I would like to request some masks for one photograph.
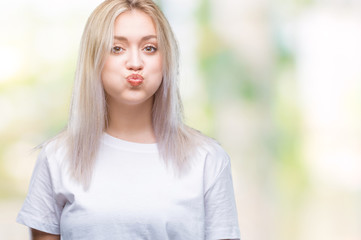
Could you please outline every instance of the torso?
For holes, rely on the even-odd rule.
[[[172,172],[167,169],[159,157],[156,144],[140,144],[123,141],[104,134],[98,155],[90,190],[84,191],[80,186],[73,183],[64,171],[59,173],[59,181],[54,185],[56,197],[65,206],[61,215],[61,236],[65,239],[89,239],[112,239],[117,235],[121,239],[170,239],[174,240],[193,239],[204,239],[204,189],[203,178],[204,162],[198,161],[189,172],[181,178],[177,178]]]

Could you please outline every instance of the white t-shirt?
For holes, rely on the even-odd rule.
[[[230,159],[221,147],[199,151],[196,162],[188,173],[181,178],[177,178],[167,169],[158,155],[157,144],[142,144],[124,141],[104,133],[102,138],[91,185],[88,191],[84,191],[80,185],[73,182],[65,169],[64,160],[64,152],[53,143],[48,144],[41,152],[37,161],[30,184],[28,194],[22,208],[17,217],[17,222],[41,231],[61,235],[61,239],[68,240],[107,240],[111,239],[128,240],[197,240],[236,239],[240,238],[231,172]]]

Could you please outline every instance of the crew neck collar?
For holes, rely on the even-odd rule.
[[[147,143],[140,143],[132,142],[117,138],[112,136],[105,132],[103,132],[102,140],[105,144],[110,145],[113,147],[129,151],[142,152],[157,152],[158,150],[157,143],[145,144]]]

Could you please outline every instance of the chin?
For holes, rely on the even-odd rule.
[[[148,104],[153,102],[153,97],[145,97],[141,98],[137,98],[125,99],[121,102],[123,102],[123,104],[131,106],[135,106],[139,105]]]

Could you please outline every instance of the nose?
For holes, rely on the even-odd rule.
[[[141,54],[140,52],[134,49],[134,50],[128,52],[128,56],[126,64],[127,69],[129,70],[138,71],[143,69],[144,64],[142,59]]]

